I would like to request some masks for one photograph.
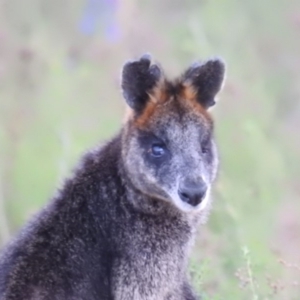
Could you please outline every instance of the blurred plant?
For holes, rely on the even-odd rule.
[[[86,35],[93,35],[97,32],[97,28],[100,23],[104,24],[105,30],[105,36],[109,41],[113,42],[119,39],[120,34],[117,22],[116,23],[115,15],[117,8],[118,0],[87,0],[86,6],[82,17],[79,26],[81,32]]]
[[[7,219],[6,212],[5,204],[2,189],[2,176],[0,176],[0,246],[5,244],[8,240],[10,236],[8,221]]]

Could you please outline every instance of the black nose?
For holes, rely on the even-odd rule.
[[[182,201],[186,202],[192,206],[196,206],[201,203],[205,195],[207,190],[207,186],[203,180],[194,181],[188,180],[184,180],[179,186],[179,195]]]

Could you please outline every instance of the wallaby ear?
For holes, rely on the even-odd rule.
[[[193,65],[184,73],[183,78],[183,83],[186,87],[192,89],[198,102],[206,109],[214,105],[215,101],[214,99],[216,95],[220,90],[222,86],[224,80],[225,72],[225,63],[220,59],[212,59],[214,60],[209,60],[203,63],[198,63]]]
[[[149,92],[155,87],[162,77],[162,70],[155,64],[151,64],[151,56],[145,53],[140,59],[132,61],[127,62],[124,66],[122,72],[122,81],[121,85],[124,97],[127,103],[134,111],[139,112],[144,108],[146,104],[149,99]]]

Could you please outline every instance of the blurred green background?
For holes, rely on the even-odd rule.
[[[227,79],[218,104],[213,110],[216,121],[216,133],[221,155],[221,170],[215,187],[213,211],[207,224],[201,227],[191,263],[191,271],[195,285],[205,299],[300,299],[300,154],[300,100],[300,2],[296,0],[201,0],[118,0],[9,0],[0,2],[0,245],[3,246],[28,218],[45,204],[85,150],[110,137],[120,128],[125,107],[119,88],[121,65],[129,59],[149,51],[164,67],[170,76],[176,76],[193,61],[216,55],[222,56],[227,63]]]

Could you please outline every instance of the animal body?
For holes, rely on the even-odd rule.
[[[123,95],[131,111],[126,122],[116,136],[105,145],[85,154],[73,176],[66,180],[62,188],[52,200],[19,234],[3,251],[0,261],[0,300],[193,300],[197,298],[189,282],[187,271],[188,257],[197,226],[206,216],[210,206],[210,188],[216,176],[218,163],[216,146],[213,135],[213,122],[208,110],[215,102],[215,97],[222,85],[225,68],[222,60],[216,59],[193,65],[178,78],[171,81],[166,78],[160,66],[151,62],[150,56],[144,55],[140,59],[128,62],[124,65],[122,73],[122,87]]]

